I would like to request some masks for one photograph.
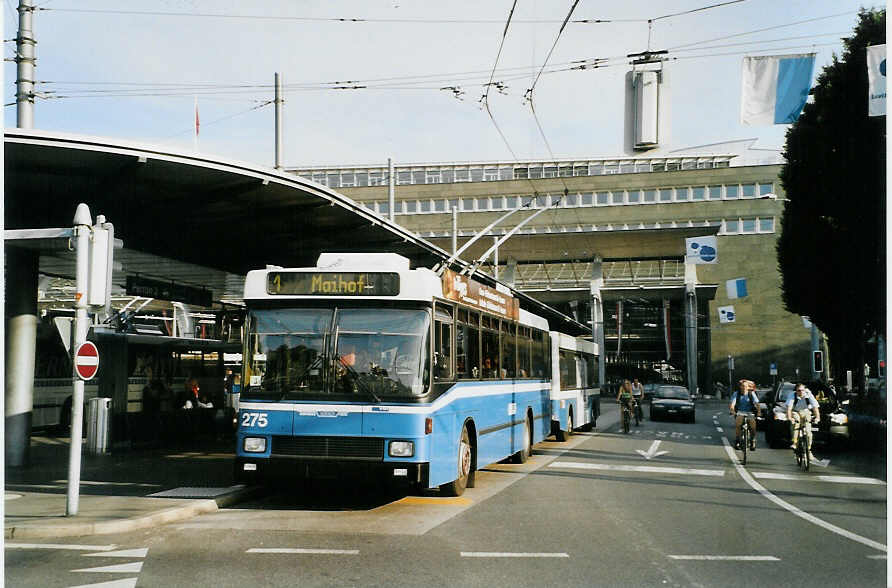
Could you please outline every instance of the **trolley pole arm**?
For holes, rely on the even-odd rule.
[[[465,272],[470,277],[486,259],[504,242],[512,236],[527,223],[532,220],[540,214],[551,208],[551,206],[549,205],[536,212],[517,224],[514,228],[499,239],[483,254],[475,261],[473,262]],[[482,235],[488,228],[481,231]]]
[[[444,263],[443,261],[436,270],[438,274],[442,274],[442,270],[446,269],[454,261],[465,251],[479,239],[494,227],[510,216],[519,211],[530,206],[533,201],[532,199],[527,204],[509,211],[480,231],[452,254]]]

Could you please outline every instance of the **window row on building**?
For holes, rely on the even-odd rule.
[[[550,194],[537,196],[532,204],[533,208],[540,208],[549,203],[560,208],[620,205],[649,204],[719,200],[749,199],[763,197],[774,193],[774,182],[753,183],[623,190],[571,193],[566,195]],[[509,195],[460,198],[397,200],[395,215],[450,213],[454,206],[463,212],[510,210],[527,204],[533,197],[529,195]],[[389,215],[389,203],[385,201],[372,201],[363,203],[366,208],[382,215]]]
[[[407,167],[395,167],[396,185],[431,184],[570,177],[720,168],[729,167],[730,156],[707,156],[709,157],[614,160],[597,160],[548,163],[536,162],[508,164],[423,165]],[[387,167],[370,167],[347,169],[298,169],[288,170],[295,174],[331,188],[377,186],[387,185],[390,181]]]
[[[726,218],[711,220],[700,220],[627,223],[613,223],[586,225],[560,225],[532,227],[528,226],[522,227],[516,234],[522,235],[619,231],[664,229],[669,228],[718,227],[720,235],[728,235],[774,233],[776,225],[775,217],[748,217]],[[440,238],[451,237],[451,233],[448,229],[437,231],[421,231],[417,235],[424,238]],[[467,229],[460,229],[457,234],[461,237],[469,237],[475,235],[478,231]],[[505,235],[509,229],[501,228],[492,229],[492,236]]]

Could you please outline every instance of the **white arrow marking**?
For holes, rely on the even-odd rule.
[[[829,466],[830,460],[828,459],[816,459],[811,463],[814,465],[825,468]]]
[[[72,570],[72,572],[108,573],[140,573],[143,563],[144,562],[131,562],[133,563],[122,564],[92,568]]]
[[[114,580],[105,582],[74,586],[70,588],[135,588],[138,578],[132,578],[128,579]]]
[[[147,554],[148,548],[139,548],[137,549],[123,550],[86,554],[82,554],[87,557],[108,557],[131,558],[145,558]]]
[[[651,445],[647,452],[640,450],[635,451],[647,460],[649,460],[660,455],[665,454],[670,452],[666,451],[657,451],[658,448],[661,442],[660,440],[655,440]]]

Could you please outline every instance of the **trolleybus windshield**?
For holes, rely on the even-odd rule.
[[[292,308],[288,309],[255,309],[248,313],[247,353],[245,359],[248,386],[241,399],[274,400],[363,400],[378,401],[420,396],[426,393],[429,379],[429,343],[430,319],[428,311],[388,308]]]

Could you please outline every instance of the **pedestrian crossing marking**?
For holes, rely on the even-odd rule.
[[[132,563],[121,564],[91,568],[72,570],[72,572],[106,573],[139,573],[143,565],[143,562],[130,562]]]
[[[72,588],[135,588],[138,578],[128,578],[97,583],[87,584],[69,587]]]
[[[131,558],[145,558],[147,554],[148,548],[140,548],[136,549],[122,550],[85,554],[82,555],[86,557],[108,557]]]

